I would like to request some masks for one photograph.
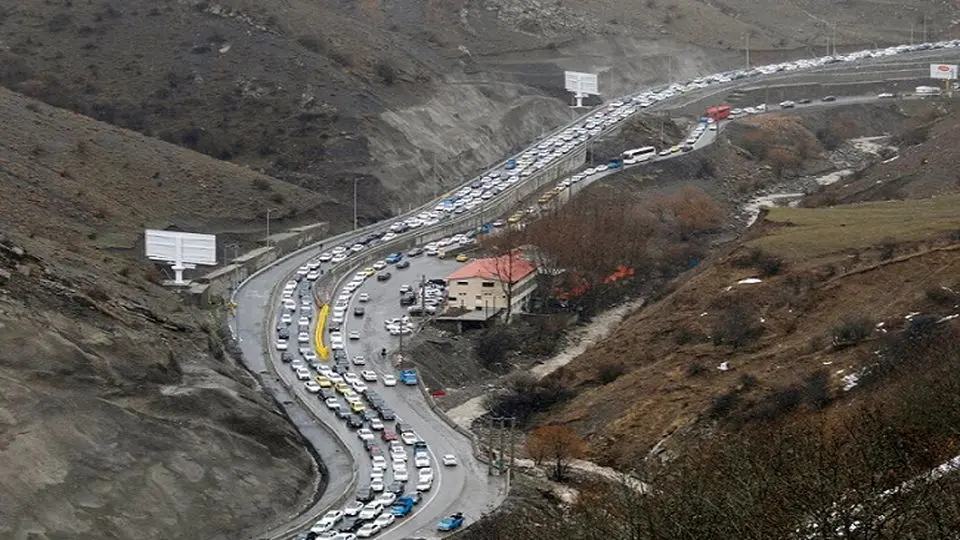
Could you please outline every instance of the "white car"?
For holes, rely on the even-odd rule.
[[[377,468],[386,468],[386,459],[381,455],[374,455],[371,459],[372,467]]]
[[[325,404],[328,408],[332,410],[337,409],[342,409],[342,404],[337,397],[331,397],[325,400]]]
[[[343,513],[348,516],[354,516],[358,515],[360,511],[362,511],[365,506],[362,502],[358,501],[354,501],[344,506]]]
[[[291,324],[292,322],[292,315],[289,313],[283,313],[280,318],[280,322],[284,324]]]
[[[382,431],[385,427],[385,426],[380,418],[373,418],[370,422],[370,429],[377,431]]]
[[[377,375],[375,371],[369,370],[363,370],[360,374],[364,381],[369,382],[377,382]]]
[[[331,253],[327,252],[326,252],[319,254],[318,260],[322,262],[327,262],[331,261],[332,257]]]
[[[299,343],[306,343],[310,341],[310,337],[309,333],[305,332],[301,332],[299,333],[298,334],[297,339]]]
[[[301,350],[301,354],[304,359],[305,360],[309,362],[312,361],[316,361],[318,357],[317,357],[316,353],[312,350],[307,350],[305,351]]]
[[[422,468],[418,470],[418,481],[421,482],[428,481],[432,482],[433,478],[433,473],[432,469],[428,468]]]
[[[368,293],[362,293],[358,295],[358,301],[361,302],[368,302],[370,298]]]
[[[376,500],[376,502],[381,503],[384,507],[388,507],[393,504],[397,497],[394,493],[390,492],[385,492],[380,495]]]
[[[315,270],[310,272],[306,275],[306,279],[310,281],[316,281],[320,276],[320,272]]]
[[[385,261],[381,260],[374,263],[373,266],[374,269],[379,270],[385,269],[388,265]]]
[[[311,377],[310,371],[306,367],[300,368],[296,370],[296,375],[298,380],[305,381],[309,380]]]
[[[298,326],[303,327],[308,327],[311,325],[311,321],[310,317],[302,316],[298,318]]]
[[[366,428],[362,428],[357,431],[358,437],[362,440],[373,440],[375,437],[373,433],[370,429]]]
[[[386,472],[384,468],[375,467],[371,469],[370,476],[372,480],[378,480],[383,481],[385,476]]]
[[[343,374],[343,380],[348,384],[352,384],[359,381],[359,375],[355,373],[351,372],[347,372]]]
[[[304,386],[307,391],[311,393],[315,394],[319,392],[321,388],[317,382],[311,380],[306,382],[305,382]]]
[[[430,458],[428,454],[422,452],[418,452],[414,457],[414,462],[415,466],[419,468],[424,467],[430,467]]]
[[[415,489],[418,491],[425,492],[430,490],[432,486],[432,480],[428,481],[422,481],[418,482]]]
[[[382,479],[373,479],[370,484],[370,489],[374,492],[382,492],[384,489],[384,483]]]
[[[325,524],[328,528],[334,526],[343,519],[344,513],[339,510],[331,510],[326,513],[316,524]]]
[[[352,389],[359,394],[363,393],[369,388],[364,382],[356,381],[351,384]]]
[[[288,348],[288,341],[284,339],[278,339],[276,343],[276,349],[279,351],[286,351]]]
[[[386,528],[393,524],[396,518],[392,513],[384,513],[379,516],[374,522],[374,524],[379,525],[383,528]]]
[[[359,366],[366,365],[365,357],[362,355],[355,355],[352,359],[353,364]]]
[[[415,433],[411,431],[405,431],[401,433],[400,437],[403,443],[407,445],[412,445],[419,440],[419,439]]]
[[[383,505],[376,500],[366,504],[363,509],[359,512],[358,518],[362,520],[366,520],[375,519],[383,510]]]
[[[390,454],[395,463],[399,461],[400,462],[404,462],[408,459],[408,455],[403,447],[392,447],[390,450]]]
[[[358,340],[360,339],[360,335],[359,331],[350,331],[348,336],[350,340]]]
[[[388,374],[384,374],[382,379],[384,386],[392,387],[397,385],[397,379],[394,375]]]
[[[367,538],[372,537],[379,533],[383,528],[375,522],[371,522],[364,525],[357,531],[357,538]]]
[[[409,478],[407,470],[395,470],[393,474],[393,480],[399,482],[407,482]]]
[[[457,466],[457,460],[455,456],[451,454],[447,454],[442,457],[442,462],[444,466],[452,467]]]

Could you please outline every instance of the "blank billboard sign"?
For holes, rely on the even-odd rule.
[[[216,265],[216,236],[214,235],[147,229],[145,233],[145,246],[146,256],[152,260],[170,262],[176,276],[175,283],[183,284],[183,270],[195,268],[196,264],[205,265]]]
[[[568,71],[564,71],[565,85],[565,89],[578,94],[599,95],[598,86],[598,77],[596,74]]]
[[[943,64],[930,64],[930,78],[935,79],[946,79],[953,80],[957,79],[957,73],[958,67],[957,65]]]

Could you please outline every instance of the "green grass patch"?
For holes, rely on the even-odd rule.
[[[960,230],[960,196],[952,195],[930,199],[863,203],[826,208],[771,208],[766,218],[767,222],[786,226],[772,228],[762,237],[749,242],[748,246],[775,252],[792,259],[799,259],[837,252],[846,249],[867,247],[892,239],[896,241],[909,241],[925,239],[947,232]]]

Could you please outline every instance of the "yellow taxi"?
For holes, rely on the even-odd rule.
[[[341,394],[343,394],[346,392],[351,390],[349,386],[346,383],[342,382],[338,382],[334,387],[337,392]]]
[[[513,224],[514,224],[520,221],[523,217],[522,215],[516,214],[512,214],[508,219],[508,223]]]
[[[363,403],[359,402],[352,402],[349,406],[351,411],[354,413],[360,413],[364,411],[365,407]]]
[[[315,379],[317,384],[322,388],[328,388],[334,385],[327,377],[321,376],[316,376]]]
[[[371,267],[366,267],[362,272],[368,276],[374,276],[377,272],[375,268]]]
[[[463,263],[464,262],[466,262],[470,259],[464,254],[458,254],[455,261]]]

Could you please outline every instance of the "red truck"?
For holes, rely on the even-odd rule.
[[[716,122],[722,120],[729,118],[731,110],[729,105],[725,104],[722,104],[717,106],[708,108],[706,112],[706,116]]]

